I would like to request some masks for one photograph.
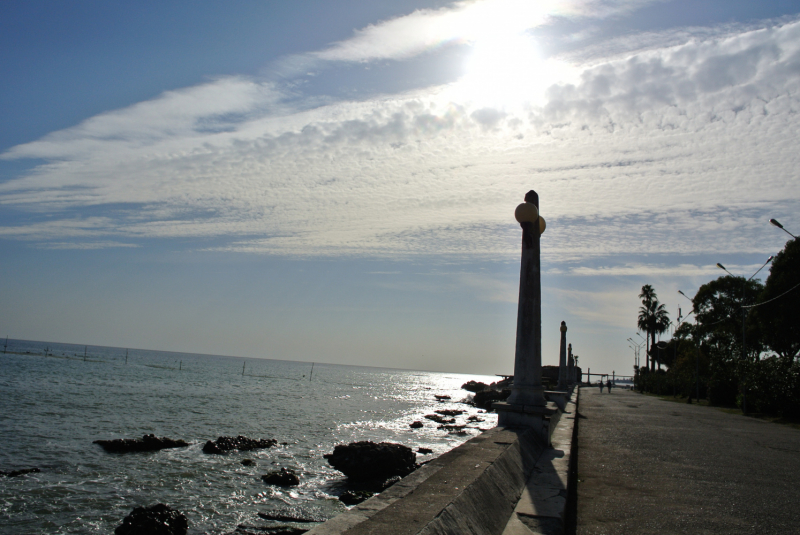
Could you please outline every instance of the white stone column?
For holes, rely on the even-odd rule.
[[[511,404],[530,406],[542,406],[546,405],[542,383],[541,330],[541,285],[540,262],[540,231],[538,203],[538,196],[532,189],[525,197],[525,202],[517,208],[515,215],[522,228],[522,244],[516,339],[514,378],[511,395],[507,401]]]

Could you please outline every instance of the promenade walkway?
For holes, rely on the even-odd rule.
[[[800,430],[739,415],[728,414],[714,408],[670,402],[620,389],[600,394],[597,388],[583,387],[580,394],[578,428],[577,534],[743,534],[800,533]]]

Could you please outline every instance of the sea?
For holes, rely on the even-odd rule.
[[[337,498],[348,488],[344,475],[330,467],[323,456],[337,445],[364,440],[393,442],[434,452],[416,455],[418,463],[430,460],[497,424],[497,416],[461,402],[470,394],[459,387],[469,380],[492,382],[497,377],[130,349],[9,339],[0,343],[0,471],[37,468],[41,471],[14,477],[0,477],[0,534],[110,534],[135,507],[164,503],[188,516],[190,534],[231,534],[238,526],[265,527],[276,525],[258,514],[289,510],[327,519],[347,509]],[[137,438],[150,434],[188,441],[190,446],[151,453],[109,454],[92,441],[100,439]],[[280,445],[262,450],[215,455],[202,453],[205,441],[238,434],[257,439],[276,439]],[[283,467],[294,469],[301,479],[297,488],[265,485],[260,476]],[[468,426],[460,431],[442,429],[424,416],[442,408],[464,410],[455,423]],[[410,429],[409,424],[418,420],[425,424],[421,429]],[[310,528],[314,524],[288,523],[295,527]],[[466,422],[476,414],[482,422]],[[255,461],[250,467],[242,464],[244,459]],[[435,396],[450,396],[450,400],[439,401]]]

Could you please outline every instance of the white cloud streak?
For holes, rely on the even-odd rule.
[[[553,17],[605,19],[630,13],[646,5],[666,1],[662,0],[540,0],[533,2],[526,0],[473,0],[454,2],[448,6],[438,9],[420,9],[409,14],[376,23],[355,31],[352,37],[332,44],[323,50],[284,58],[278,68],[285,73],[301,73],[310,69],[318,62],[367,62],[379,60],[405,60],[450,44],[470,44],[495,35],[520,33],[548,24]]]

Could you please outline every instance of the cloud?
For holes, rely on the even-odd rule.
[[[401,60],[416,56],[447,44],[472,43],[501,34],[505,35],[524,32],[549,23],[555,15],[560,18],[584,18],[603,19],[630,13],[649,4],[657,3],[664,0],[541,0],[535,2],[525,0],[479,0],[454,2],[446,7],[435,9],[419,9],[409,14],[376,23],[355,31],[352,37],[332,44],[323,50],[286,59],[283,66],[298,72],[308,67],[310,61],[363,62],[386,59]]]
[[[516,258],[520,231],[510,216],[523,193],[532,187],[539,191],[548,228],[542,242],[545,258],[575,259],[621,253],[763,252],[767,246],[759,228],[743,223],[778,208],[791,212],[799,197],[795,178],[800,158],[794,144],[800,100],[800,23],[793,23],[650,51],[586,67],[576,82],[551,85],[544,105],[500,109],[461,99],[457,84],[357,102],[337,102],[310,108],[296,107],[273,85],[239,77],[219,79],[89,119],[81,124],[4,152],[3,159],[42,158],[46,163],[0,185],[0,204],[31,212],[34,222],[0,227],[2,237],[63,243],[65,238],[105,237],[107,241],[178,237],[222,237],[218,250],[298,256],[369,256],[448,255],[455,257]],[[36,223],[36,213],[55,217]]]
[[[604,327],[615,328],[630,328],[632,322],[630,317],[620,313],[620,311],[636,310],[636,290],[622,291],[606,291],[600,292],[592,291],[570,290],[555,288],[548,288],[548,293],[552,299],[562,304],[563,308],[568,311],[586,325],[592,325],[595,329]]]
[[[111,248],[137,248],[142,246],[136,244],[124,243],[112,241],[98,241],[94,242],[65,242],[43,243],[36,246],[43,249],[64,250],[70,250],[74,249],[79,250],[91,250]]]
[[[690,277],[716,275],[719,268],[709,265],[682,264],[675,266],[667,266],[660,264],[626,263],[622,265],[589,266],[585,265],[564,268],[558,267],[547,271],[552,274],[566,274],[580,276],[650,277],[659,276],[682,277]]]

